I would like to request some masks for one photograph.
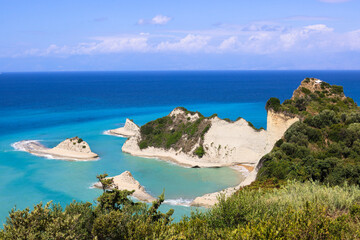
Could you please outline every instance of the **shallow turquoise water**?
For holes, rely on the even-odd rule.
[[[51,200],[65,204],[74,200],[94,202],[101,191],[90,187],[96,180],[96,174],[107,172],[110,176],[119,174],[126,170],[130,171],[133,175],[147,190],[151,195],[158,196],[165,188],[165,194],[167,201],[188,204],[190,200],[198,196],[238,184],[241,178],[237,172],[228,168],[204,168],[198,169],[186,168],[167,162],[155,159],[141,158],[122,153],[121,148],[126,139],[102,134],[106,130],[119,127],[125,120],[125,116],[131,118],[140,125],[154,119],[168,114],[175,106],[163,106],[165,107],[112,109],[98,110],[51,112],[37,112],[24,110],[10,112],[0,120],[6,122],[12,121],[19,122],[34,118],[38,121],[42,122],[57,120],[63,123],[57,126],[29,129],[20,133],[0,136],[0,203],[1,201],[0,216],[3,221],[11,208],[15,206],[22,209],[42,201],[46,202]],[[64,139],[73,136],[79,136],[88,142],[93,151],[99,154],[101,159],[97,161],[78,162],[49,159],[34,156],[28,153],[14,150],[11,144],[18,141],[27,139],[40,140],[42,144],[52,147]],[[247,104],[241,103],[239,104],[202,104],[185,106],[192,110],[198,110],[207,115],[217,112],[220,117],[228,117],[235,119],[240,111],[246,113],[254,122],[263,125],[265,118],[263,109],[264,103],[255,103]],[[164,204],[161,210],[175,209],[174,217],[178,220],[182,215],[190,213],[193,208],[186,206]],[[76,121],[85,117],[89,119],[85,121]],[[91,115],[98,118],[91,119]]]

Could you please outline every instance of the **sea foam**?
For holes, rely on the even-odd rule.
[[[194,199],[187,199],[179,198],[177,199],[167,199],[163,202],[166,204],[173,205],[177,205],[190,207],[190,205],[193,200]]]

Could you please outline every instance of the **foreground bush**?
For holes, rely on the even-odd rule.
[[[172,210],[166,214],[161,213],[157,210],[163,200],[163,195],[149,207],[141,203],[135,203],[128,198],[130,191],[106,190],[98,199],[98,203],[95,207],[88,203],[71,203],[64,210],[58,205],[49,203],[44,206],[40,204],[35,206],[33,212],[28,209],[22,210],[12,210],[3,229],[0,233],[0,239],[360,239],[360,188],[356,186],[331,187],[312,182],[288,182],[280,186],[276,183],[267,182],[263,184],[256,183],[242,189],[228,199],[221,198],[219,203],[212,209],[204,213],[193,212],[190,217],[185,217],[178,223],[171,223]]]

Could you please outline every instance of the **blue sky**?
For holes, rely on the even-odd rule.
[[[307,69],[360,69],[360,0],[204,0],[140,1],[136,0],[126,1],[115,0],[41,1],[0,0],[0,71],[77,71],[100,70],[208,70]]]

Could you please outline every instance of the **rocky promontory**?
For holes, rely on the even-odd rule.
[[[127,118],[124,127],[119,128],[106,131],[107,134],[112,135],[128,138],[133,136],[139,131],[140,127],[133,122],[132,120],[128,119]]]
[[[54,148],[48,148],[41,144],[37,141],[31,140],[26,140],[15,143],[13,145],[14,148],[20,150],[25,151],[37,156],[48,157],[56,159],[69,160],[94,160],[98,159],[98,155],[92,152],[89,145],[82,139],[78,137],[72,137],[74,138],[69,138],[60,143]]]
[[[210,167],[231,166],[237,164],[247,164],[255,166],[260,158],[271,150],[276,141],[279,139],[290,125],[299,120],[297,117],[290,117],[280,113],[272,112],[268,113],[268,132],[264,129],[257,129],[249,122],[242,118],[238,118],[235,122],[227,119],[221,119],[215,115],[209,117],[205,117],[200,113],[196,112],[192,112],[180,107],[175,109],[167,116],[150,122],[141,127],[136,134],[128,139],[123,146],[122,150],[133,155],[144,157],[154,157],[169,161],[172,161],[180,165],[192,167],[196,166],[203,167]]]
[[[305,78],[293,93],[292,97],[281,103],[278,98],[270,98],[267,102],[265,107],[267,111],[267,129],[257,129],[249,122],[241,117],[234,121],[219,118],[216,114],[206,117],[198,112],[192,112],[182,107],[175,108],[169,115],[147,123],[137,130],[125,143],[122,148],[123,152],[142,157],[152,157],[174,162],[187,167],[212,167],[233,166],[241,164],[252,170],[247,172],[245,181],[235,187],[229,188],[222,191],[227,197],[243,186],[247,185],[256,180],[258,171],[261,167],[263,157],[274,149],[275,144],[280,145],[285,132],[297,122],[312,118],[324,110],[327,115],[326,108],[334,111],[354,105],[354,101],[343,94],[343,87],[330,84],[315,78]],[[193,201],[192,206],[210,206],[217,202],[217,198],[221,191],[200,196]]]

